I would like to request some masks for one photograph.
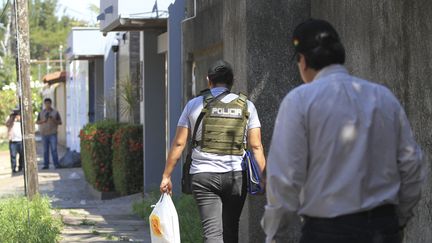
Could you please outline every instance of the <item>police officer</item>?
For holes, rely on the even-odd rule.
[[[207,77],[210,90],[188,102],[179,120],[176,134],[168,156],[160,187],[161,192],[172,192],[171,174],[186,145],[188,136],[197,126],[196,138],[193,142],[192,162],[190,170],[192,177],[192,192],[198,206],[202,222],[204,239],[206,243],[234,243],[238,242],[239,219],[246,196],[246,177],[241,165],[246,145],[251,148],[262,172],[265,166],[265,161],[261,137],[261,126],[255,106],[243,95],[229,93],[234,82],[231,64],[221,60],[216,62],[209,68]],[[205,114],[200,124],[196,125],[197,119],[204,110]]]

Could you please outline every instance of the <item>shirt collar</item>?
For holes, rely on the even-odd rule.
[[[348,70],[342,65],[338,64],[332,64],[320,70],[314,78],[313,81],[324,78],[331,75],[336,74],[348,74]]]
[[[215,96],[216,96],[228,90],[228,88],[224,87],[214,87],[216,88],[212,88],[211,91],[212,95]]]

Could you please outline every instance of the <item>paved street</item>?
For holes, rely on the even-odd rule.
[[[117,241],[150,242],[147,223],[132,213],[132,203],[141,199],[141,194],[134,195],[111,200],[102,201],[95,198],[88,189],[81,168],[74,168],[72,169],[62,169],[56,170],[52,169],[39,172],[39,187],[41,194],[50,196],[54,207],[58,209],[55,213],[60,214],[65,225],[62,235],[62,242],[110,242]],[[24,181],[22,173],[12,176],[10,172],[11,171],[8,152],[0,152],[0,197],[13,194],[24,195]],[[42,154],[40,143],[37,143],[39,168],[43,167],[40,155]],[[65,150],[60,148],[59,153],[60,157],[64,154]]]

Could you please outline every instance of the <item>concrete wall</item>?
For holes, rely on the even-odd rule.
[[[95,113],[96,111],[95,117],[95,121],[99,121],[104,119],[104,70],[104,62],[103,58],[98,58],[94,60],[95,70]]]
[[[184,0],[177,0],[174,4],[169,7],[168,32],[168,84],[167,91],[168,89],[167,99],[168,103],[167,112],[167,117],[168,125],[167,132],[168,144],[171,144],[176,132],[177,123],[182,111],[182,74],[181,63],[182,59],[181,52],[182,48],[181,41],[181,22],[184,18],[184,11],[185,5]],[[172,179],[175,193],[180,192],[181,170],[181,166],[177,166],[172,175]]]
[[[183,63],[184,96],[185,102],[197,94],[203,89],[207,88],[206,76],[208,67],[215,61],[223,57],[223,38],[222,33],[223,1],[217,0],[211,0],[207,1],[197,1],[198,13],[194,19],[187,21],[182,24]],[[188,17],[193,17],[193,1],[187,1],[188,11]],[[191,69],[195,66],[195,70]]]
[[[350,0],[344,1],[329,0],[325,1],[312,0],[312,16],[329,20],[339,32],[347,50],[347,66],[353,74],[388,86],[397,96],[406,110],[417,139],[426,153],[430,156],[432,152],[432,145],[431,141],[432,133],[432,85],[430,81],[432,74],[432,17],[432,1],[413,1],[391,0],[375,1],[371,0],[359,1]],[[422,242],[432,242],[432,218],[430,212],[432,205],[432,183],[430,175],[423,193],[423,198],[416,210],[416,216],[408,227],[405,242],[413,243]],[[428,172],[430,172],[430,162],[428,162]]]
[[[432,153],[432,145],[430,141],[432,130],[430,123],[432,112],[432,83],[428,81],[432,71],[432,53],[430,47],[432,40],[432,2],[428,1],[374,0],[356,1],[352,0],[342,1],[330,0],[326,1],[282,0],[263,1],[257,0],[210,0],[198,2],[198,13],[196,17],[183,24],[183,59],[184,101],[188,100],[198,91],[206,86],[205,76],[209,63],[222,57],[233,64],[236,82],[233,90],[247,92],[257,108],[262,124],[263,143],[267,152],[269,147],[275,118],[280,102],[289,91],[301,83],[295,63],[290,60],[293,53],[290,41],[294,27],[311,16],[326,19],[333,23],[340,33],[347,50],[347,67],[354,74],[389,86],[401,101],[405,108],[419,141],[428,155]],[[432,198],[431,181],[429,176],[423,198],[416,212],[417,216],[411,223],[408,229],[405,242],[432,242],[432,235],[430,211]],[[263,234],[259,225],[265,201],[263,197],[249,197],[244,209],[241,223],[240,242],[263,242]],[[299,234],[299,225],[293,228],[282,227],[277,242],[297,242]],[[193,0],[187,0],[188,17],[193,15]],[[194,86],[193,76],[197,80]]]
[[[68,79],[66,82],[67,107],[65,120],[67,125],[66,128],[66,137],[67,147],[72,151],[80,152],[80,144],[79,133],[83,126],[88,123],[89,93],[89,61],[85,60],[72,60],[68,66]]]
[[[107,36],[105,52],[104,57],[104,74],[103,72],[104,80],[104,87],[103,85],[104,91],[104,118],[112,120],[118,120],[117,111],[117,71],[116,73],[117,67],[117,53],[113,52],[112,47],[112,43],[113,43],[117,33],[109,33]]]
[[[66,125],[67,127],[66,120],[66,108],[67,110],[66,103],[66,86],[64,82],[60,82],[62,83],[55,84],[55,93],[53,101],[55,101],[54,103],[54,107],[56,108],[60,115],[62,120],[62,124],[58,128],[58,143],[63,146],[66,146]]]
[[[157,53],[157,39],[160,32],[148,31],[144,31],[143,36],[144,47],[143,54],[143,66],[144,114],[144,190],[147,192],[158,187],[161,179],[161,174],[164,168],[166,157],[166,151],[165,147],[166,141],[166,106],[165,65],[165,56]]]
[[[123,99],[121,94],[119,97],[119,121],[124,122],[128,122],[139,123],[139,111],[138,88],[140,84],[139,75],[140,77],[140,55],[140,33],[135,31],[136,32],[128,32],[124,34],[124,40],[120,40],[120,46],[118,54],[118,79],[119,77],[118,89],[120,93],[124,92],[125,83],[129,82],[133,85],[135,93],[136,101],[133,105],[133,111],[128,111],[131,109],[130,104]]]
[[[265,2],[257,0],[252,1],[246,1],[246,62],[242,62],[246,71],[246,76],[237,79],[247,83],[247,93],[256,106],[262,126],[262,141],[266,151],[270,150],[269,149],[274,123],[280,103],[287,93],[302,82],[298,74],[296,63],[290,60],[294,53],[290,41],[291,34],[295,26],[306,19],[310,17],[310,2],[305,0],[275,1]],[[266,200],[262,197],[249,197],[247,208],[249,233],[249,237],[247,242],[263,242],[263,233],[259,223],[263,213],[263,208]],[[297,242],[298,234],[298,227],[294,229],[284,229],[287,231],[281,231],[282,238],[277,242]],[[237,64],[240,68],[242,71],[242,66]]]

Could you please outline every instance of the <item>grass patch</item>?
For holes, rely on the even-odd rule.
[[[174,204],[175,204],[179,219],[181,240],[182,243],[190,243],[203,242],[202,234],[202,230],[201,223],[197,206],[194,199],[191,195],[183,195],[173,197]],[[155,191],[146,195],[144,199],[140,202],[134,203],[133,207],[133,211],[148,222],[148,218],[150,215],[153,209],[151,206],[155,204],[159,199],[160,195],[159,191]]]
[[[23,242],[34,243],[57,242],[60,240],[60,234],[63,227],[61,220],[61,218],[53,216],[51,205],[47,197],[35,197],[32,201],[28,201],[26,197],[13,197],[0,200],[0,242]],[[27,213],[27,207],[29,210],[29,216]],[[27,221],[29,217],[31,221]]]
[[[83,219],[82,219],[79,225],[84,226],[95,226],[96,224],[96,222],[86,219],[88,218],[86,217]]]
[[[0,140],[0,151],[9,151],[9,142],[6,140]]]
[[[69,210],[69,214],[75,216],[81,216],[81,214],[75,211],[71,210]]]
[[[120,238],[113,235],[109,233],[103,233],[96,230],[92,230],[91,234],[92,233],[94,235],[103,237],[108,240],[112,240],[116,241],[120,240]]]

